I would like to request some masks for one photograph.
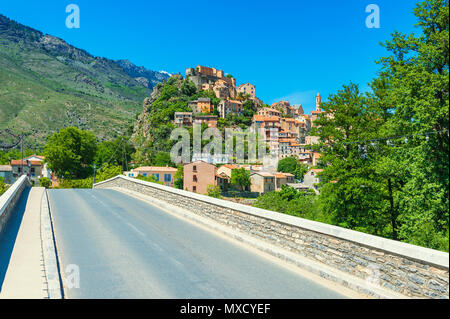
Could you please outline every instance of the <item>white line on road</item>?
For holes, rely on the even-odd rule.
[[[129,222],[124,219],[120,214],[109,209],[108,205],[91,193],[88,194],[93,198],[100,204],[107,208],[110,213],[119,219],[132,229],[141,236],[144,237],[146,237],[145,233],[141,231],[135,226]]]

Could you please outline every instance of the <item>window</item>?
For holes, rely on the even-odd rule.
[[[193,186],[193,192],[196,192],[197,190],[196,186]]]
[[[156,181],[159,181],[159,174],[156,173],[151,175],[153,175],[154,178],[155,176]]]
[[[197,181],[197,176],[195,175],[193,175],[193,182],[197,182],[198,180]]]
[[[145,177],[147,177],[147,173],[145,173],[141,174]]]
[[[164,181],[166,182],[170,182],[171,180],[171,174],[164,174]]]
[[[195,164],[193,167],[193,171],[197,171],[197,166]]]

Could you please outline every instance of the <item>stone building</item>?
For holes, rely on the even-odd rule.
[[[314,190],[317,194],[319,194],[318,185],[321,181],[319,176],[322,171],[323,173],[323,169],[311,169],[304,175],[304,179],[302,185],[309,188],[310,189]]]
[[[192,114],[194,113],[190,112],[175,112],[174,115],[174,124],[180,126],[192,126],[192,118],[193,120]]]
[[[195,115],[194,118],[194,124],[200,124],[205,123],[209,126],[207,127],[217,127],[218,118],[217,116],[209,115]]]
[[[203,84],[214,84],[217,80],[222,80],[230,86],[236,88],[236,81],[234,78],[225,76],[224,71],[213,68],[198,65],[195,69],[193,68],[186,68],[186,76],[200,89]]]
[[[187,104],[192,109],[194,113],[210,113],[214,110],[214,106],[211,102],[211,98],[199,98],[196,100],[191,101]]]
[[[244,95],[250,95],[251,98],[255,98],[256,96],[255,90],[255,86],[249,83],[244,83],[246,84],[242,84],[236,88],[238,93],[242,93]]]
[[[271,105],[271,108],[279,110],[282,113],[280,114],[285,114],[291,117],[294,117],[296,114],[296,110],[292,105],[291,107],[290,102],[286,101],[278,101],[280,102],[276,102]]]
[[[261,194],[261,195],[271,191],[275,191],[275,177],[273,174],[266,172],[256,172],[250,175],[251,182],[251,186],[250,188],[251,192],[256,192]]]
[[[295,180],[294,179],[295,176],[293,174],[287,173],[278,172],[274,174],[275,178],[275,186],[277,191],[280,190],[281,190],[282,185],[286,185],[289,183],[294,183]]]
[[[257,110],[257,115],[261,115],[266,117],[275,116],[279,117],[281,114],[281,112],[279,110],[272,108],[265,107]]]
[[[220,115],[221,118],[225,118],[228,114],[232,114],[241,115],[243,111],[243,103],[239,101],[235,100],[223,100],[219,103],[218,107],[218,111]]]

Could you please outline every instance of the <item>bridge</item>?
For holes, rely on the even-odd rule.
[[[123,176],[119,176],[94,185],[93,189],[47,189],[31,186],[24,175],[0,199],[0,298],[290,298],[448,298],[449,257],[447,253],[407,244],[337,227],[172,188]]]

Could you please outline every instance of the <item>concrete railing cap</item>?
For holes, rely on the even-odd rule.
[[[11,200],[19,189],[20,189],[23,183],[27,181],[27,176],[23,175],[14,183],[14,184],[10,186],[6,192],[2,195],[0,197],[0,216],[1,216]]]

